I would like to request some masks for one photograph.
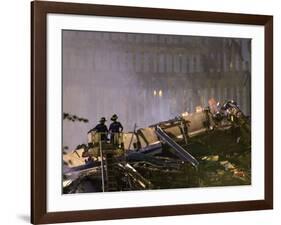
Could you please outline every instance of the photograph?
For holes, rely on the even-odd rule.
[[[177,9],[168,5],[164,7],[96,4],[68,2],[34,1],[31,5],[31,125],[31,177],[31,223],[42,224],[174,216],[273,209],[273,85],[273,15],[269,13],[260,14],[254,10],[235,12],[231,10],[198,10],[189,7]]]
[[[196,36],[149,33],[135,33],[63,29],[61,41],[62,47],[62,153],[62,194],[133,191],[159,190],[168,189],[217,187],[251,185],[251,69],[252,43],[250,38]]]
[[[1,225],[53,224],[70,225],[241,225],[280,225],[281,205],[281,137],[281,120],[279,116],[281,109],[281,50],[281,1],[222,0],[199,0],[195,1],[171,0],[152,1],[122,0],[10,0],[1,4],[1,87],[1,147],[2,152],[1,169]]]

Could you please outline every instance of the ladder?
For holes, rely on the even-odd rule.
[[[117,191],[118,189],[118,185],[116,177],[116,168],[115,166],[117,162],[115,155],[116,146],[112,143],[100,142],[101,161],[102,179],[102,186],[103,192],[113,191]]]

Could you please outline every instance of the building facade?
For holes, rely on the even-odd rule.
[[[247,116],[251,114],[251,39],[180,36],[170,35],[97,32],[70,31],[63,31],[63,111],[75,113],[85,116],[94,124],[102,116],[109,118],[113,114],[117,113],[126,131],[132,130],[135,123],[140,128],[154,123],[172,118],[184,112],[193,112],[196,106],[207,106],[209,98],[214,98],[221,102],[234,99],[238,103]],[[68,133],[69,125],[64,125],[64,132]]]

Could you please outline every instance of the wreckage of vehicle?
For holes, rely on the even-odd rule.
[[[79,145],[75,151],[63,155],[64,164],[63,175],[63,193],[122,191],[178,188],[241,185],[247,185],[251,183],[251,131],[250,118],[246,117],[235,101],[228,101],[221,105],[216,103],[214,99],[210,99],[208,108],[197,107],[194,113],[184,113],[173,119],[155,124],[145,128],[140,128],[128,133],[116,133],[110,140],[101,140],[101,133],[92,132],[88,133],[88,145]]]

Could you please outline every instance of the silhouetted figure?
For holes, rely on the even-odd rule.
[[[96,131],[97,133],[101,133],[101,139],[102,141],[106,141],[107,139],[108,128],[107,127],[105,124],[106,120],[105,117],[102,117],[99,122],[99,124],[97,124],[94,128],[87,132],[89,133],[93,131]]]
[[[118,120],[117,122],[118,117],[115,113],[111,118],[112,121],[114,121],[110,124],[109,131],[111,134],[111,142],[114,142],[115,142],[117,137],[119,137],[119,133],[123,131],[123,127],[121,123]],[[115,141],[114,140],[114,136],[115,138]]]

